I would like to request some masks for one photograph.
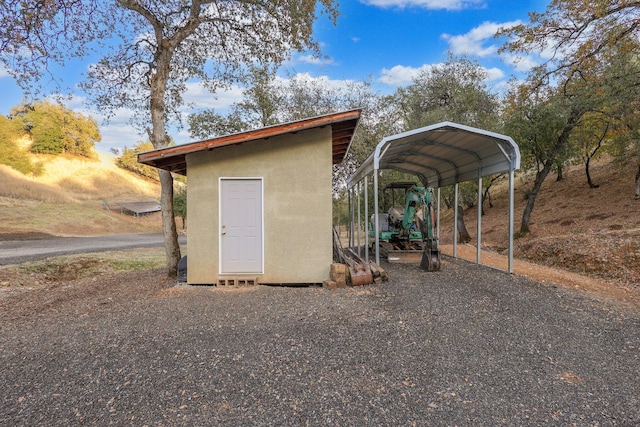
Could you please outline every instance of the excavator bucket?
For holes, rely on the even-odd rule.
[[[425,249],[422,255],[420,266],[423,270],[428,271],[440,271],[440,252],[438,248],[437,241],[434,239],[429,239],[426,243]]]

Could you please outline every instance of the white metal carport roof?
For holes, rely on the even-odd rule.
[[[510,137],[480,129],[449,122],[444,122],[409,131],[384,138],[376,147],[374,151],[363,163],[349,181],[349,188],[375,170],[384,169],[392,169],[416,175],[425,186],[437,188],[483,177],[518,169],[520,165],[520,154],[518,146]]]
[[[455,184],[455,194],[456,200],[454,218],[457,218],[457,203],[458,183],[478,179],[478,201],[482,196],[482,177],[503,173],[509,173],[509,248],[508,271],[512,273],[513,253],[513,191],[514,171],[520,167],[520,153],[517,144],[508,136],[451,122],[443,122],[384,138],[348,181],[349,193],[364,180],[365,184],[365,200],[367,196],[367,177],[372,174],[374,179],[374,209],[378,213],[378,170],[383,169],[390,169],[412,174],[418,177],[424,186],[436,188]],[[480,263],[481,208],[478,210],[477,262]],[[456,256],[457,232],[457,224],[454,219],[454,257]],[[379,230],[376,230],[376,248],[379,243]],[[379,262],[379,251],[376,251],[376,262]],[[368,215],[365,202],[365,219]],[[358,200],[358,218],[360,205]]]

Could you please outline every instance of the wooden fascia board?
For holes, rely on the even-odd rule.
[[[139,162],[151,164],[154,160],[170,157],[177,155],[184,155],[196,152],[233,145],[255,140],[264,139],[289,133],[294,133],[310,129],[329,125],[349,119],[356,120],[360,117],[360,109],[346,112],[304,120],[297,122],[289,123],[237,134],[229,135],[214,139],[160,149],[139,154],[138,157]]]

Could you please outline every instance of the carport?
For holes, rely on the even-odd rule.
[[[478,183],[478,204],[482,199],[482,178],[501,173],[509,173],[508,232],[508,272],[513,273],[514,176],[514,171],[520,167],[520,153],[517,144],[508,136],[451,122],[443,122],[384,138],[348,181],[350,214],[349,245],[354,247],[355,237],[354,229],[357,214],[358,243],[360,242],[361,216],[361,196],[364,191],[364,217],[368,219],[368,178],[373,176],[374,211],[379,213],[379,190],[378,182],[381,169],[390,169],[415,175],[425,187],[437,188],[437,224],[436,237],[440,236],[440,187],[454,185],[454,225],[453,256],[457,258],[457,241],[458,229],[457,224],[459,183],[476,179]],[[481,265],[481,209],[478,209],[476,253],[476,262]],[[379,222],[374,220],[375,232],[375,247],[379,248]],[[366,231],[365,259],[369,258],[368,249],[369,237]],[[375,262],[380,263],[379,250],[376,250]]]

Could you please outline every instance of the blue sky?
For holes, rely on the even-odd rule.
[[[549,0],[342,0],[340,7],[341,14],[335,27],[323,15],[315,23],[315,35],[327,57],[320,60],[304,53],[294,53],[291,60],[285,67],[287,74],[303,74],[311,78],[323,79],[328,84],[340,84],[345,81],[369,79],[373,81],[375,90],[389,94],[399,86],[404,86],[423,68],[446,61],[448,51],[474,59],[487,69],[490,86],[498,90],[514,75],[521,75],[537,60],[535,56],[525,58],[516,65],[507,57],[499,57],[496,51],[500,42],[492,37],[499,26],[528,21],[528,11],[543,12]],[[121,109],[108,124],[100,126],[103,140],[96,148],[106,153],[112,148],[130,146],[146,138],[139,135],[127,124],[128,112]],[[241,96],[241,88],[235,88],[214,97],[194,85],[185,98],[201,107],[211,107],[221,111]],[[12,107],[21,102],[23,95],[7,72],[0,68],[0,114],[7,114]],[[73,87],[91,61],[70,63],[61,71],[64,87]],[[89,114],[92,110],[84,103],[85,95],[77,90],[67,105],[72,109]],[[189,142],[187,131],[175,129],[171,133],[177,143]],[[93,113],[99,123],[103,118]]]

